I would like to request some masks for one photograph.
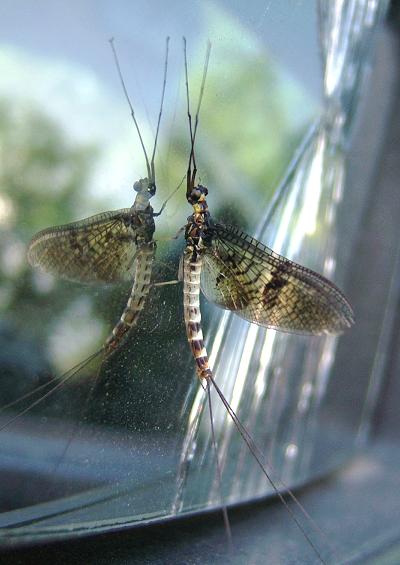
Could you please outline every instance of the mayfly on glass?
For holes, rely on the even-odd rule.
[[[97,357],[101,356],[105,359],[118,349],[126,336],[137,323],[151,287],[152,266],[156,250],[156,243],[153,238],[155,227],[154,218],[161,214],[168,200],[174,193],[165,201],[158,213],[153,211],[150,201],[156,192],[155,157],[165,94],[168,66],[169,38],[167,36],[160,107],[151,159],[149,159],[121,70],[113,39],[110,40],[111,47],[119,78],[124,92],[146,161],[147,175],[134,183],[133,188],[137,193],[132,207],[104,212],[82,220],[64,225],[44,229],[35,235],[31,240],[28,251],[28,259],[31,265],[56,276],[83,283],[114,283],[134,280],[126,306],[118,321],[100,349],[72,368],[59,378],[55,378],[22,397],[2,408],[3,410],[19,403],[48,388],[47,392],[40,397],[2,426],[0,430],[6,427],[20,416],[52,394]]]
[[[213,386],[242,437],[265,475],[315,552],[322,562],[321,555],[277,488],[263,462],[263,456],[246,429],[241,423],[216,383],[209,363],[201,326],[200,289],[209,301],[221,307],[232,311],[246,320],[264,327],[287,332],[309,335],[338,334],[355,323],[352,308],[341,291],[331,282],[319,274],[279,255],[238,228],[214,222],[210,214],[206,199],[209,189],[196,182],[195,143],[200,109],[203,96],[211,46],[208,44],[196,113],[193,122],[190,107],[186,41],[184,37],[184,57],[188,119],[191,145],[187,173],[186,199],[194,210],[188,219],[185,230],[186,244],[180,267],[180,277],[183,281],[183,293],[184,313],[187,337],[196,365],[197,374],[207,392],[210,415],[212,437],[217,463],[217,479],[221,479],[212,415],[210,386]],[[290,490],[286,489],[288,494],[304,514],[310,518]],[[229,535],[229,526],[225,509],[224,513]]]

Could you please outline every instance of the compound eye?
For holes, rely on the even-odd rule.
[[[147,178],[143,178],[138,181],[135,182],[133,186],[134,190],[138,192],[141,192],[147,190],[150,184],[148,179]]]

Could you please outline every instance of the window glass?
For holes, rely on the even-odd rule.
[[[146,175],[145,159],[117,75],[108,39],[114,36],[125,80],[149,154],[153,145],[160,102],[166,37],[171,36],[167,87],[156,162],[157,193],[152,203],[157,212],[185,175],[190,150],[181,35],[187,37],[191,102],[196,108],[208,38],[212,49],[196,143],[198,178],[209,190],[208,201],[213,218],[239,227],[283,255],[325,275],[343,288],[351,275],[351,255],[368,186],[355,192],[348,184],[347,158],[376,26],[386,2],[356,1],[346,2],[172,2],[166,7],[162,1],[101,3],[88,0],[78,3],[6,4],[1,20],[0,132],[3,140],[0,203],[0,397],[2,407],[25,395],[25,400],[1,410],[3,425],[41,397],[51,376],[59,377],[100,348],[125,306],[132,283],[108,285],[76,284],[31,268],[25,258],[29,241],[38,230],[75,221],[100,212],[133,206],[133,183]],[[0,525],[14,527],[5,537],[49,537],[155,519],[220,503],[204,392],[197,378],[183,323],[182,289],[180,284],[152,289],[138,324],[121,348],[102,366],[100,356],[83,367],[64,384],[2,430],[0,443],[2,484]],[[336,354],[341,338],[289,335],[257,327],[203,300],[202,311],[206,342],[216,379],[242,422],[249,429],[273,468],[272,476],[291,486],[308,481],[336,466],[355,449],[370,381],[368,373],[359,385],[358,403],[351,407],[358,425],[347,425],[345,404],[332,411],[328,393],[336,376]],[[215,395],[213,401],[225,500],[232,503],[272,492]],[[181,188],[173,196],[156,222],[157,255],[153,276],[156,282],[176,279],[184,238],[172,239],[191,212]]]

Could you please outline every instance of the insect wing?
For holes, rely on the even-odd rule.
[[[212,245],[206,248],[201,279],[201,289],[209,300],[224,308],[231,310],[247,320],[266,327],[288,332],[308,334],[340,333],[354,322],[353,313],[351,307],[342,293],[334,284],[322,276],[277,254],[256,240],[234,227],[215,224],[212,228]]]
[[[130,208],[99,214],[74,223],[48,228],[36,234],[30,244],[28,252],[28,259],[32,266],[37,266],[48,273],[71,280],[88,283],[93,282],[113,282],[131,279],[134,271],[134,261],[137,250],[136,240],[137,230],[135,223],[135,215]]]

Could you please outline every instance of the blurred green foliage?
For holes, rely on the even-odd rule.
[[[31,373],[49,372],[60,374],[97,349],[118,318],[126,302],[129,284],[121,288],[91,287],[55,280],[31,269],[26,260],[26,246],[36,231],[52,225],[58,225],[79,219],[90,198],[90,208],[104,211],[101,199],[88,193],[88,187],[95,165],[101,157],[101,147],[76,143],[40,108],[3,99],[0,103],[1,168],[0,178],[0,314],[13,334],[15,343],[25,344],[26,356],[25,371],[20,363],[11,371],[15,396],[9,391],[10,383],[4,382],[5,400],[18,396],[25,387],[14,384],[30,375],[30,387],[38,383]],[[277,183],[291,157],[293,150],[308,124],[310,109],[302,93],[263,56],[248,52],[225,54],[227,69],[210,68],[201,115],[196,152],[199,171],[198,180],[209,187],[209,202],[213,216],[219,220],[253,230],[260,219]],[[183,326],[180,288],[176,287],[154,292],[142,317],[140,327],[129,338],[129,345],[111,359],[103,371],[108,377],[98,388],[98,403],[91,407],[91,418],[126,425],[126,412],[121,409],[122,399],[134,398],[135,409],[129,413],[129,419],[136,430],[171,424],[171,413],[178,424],[180,407],[194,373]],[[168,142],[160,145],[163,167],[159,167],[160,186],[166,178],[181,178],[187,166],[189,138],[185,112],[185,100],[181,100],[176,113],[183,118],[177,120]],[[179,242],[159,241],[156,276],[158,280],[175,278],[183,241]],[[190,210],[183,196],[184,187],[170,203],[166,211],[175,223],[170,236],[181,226]],[[50,352],[54,337],[58,335],[58,348],[64,327],[70,327],[60,345],[66,349],[55,368]],[[202,71],[200,64],[191,79],[192,107],[196,106]],[[81,405],[87,393],[65,392],[54,402],[57,409],[69,405],[71,396],[79,396]],[[179,379],[171,386],[170,375],[165,374],[167,357]],[[166,234],[162,216],[157,222],[156,238]],[[297,116],[294,128],[291,114],[295,106],[302,107],[303,118]],[[148,410],[149,405],[156,406],[160,403],[168,404],[169,410]],[[10,360],[4,361],[4,347],[0,365],[9,373]],[[80,380],[94,372],[93,367],[87,367],[80,376]],[[69,342],[74,342],[75,350],[69,355]],[[40,351],[39,359],[33,364],[34,353]],[[132,196],[129,191],[126,206]]]
[[[33,337],[36,343],[46,343],[50,324],[65,307],[65,301],[60,300],[61,287],[50,283],[48,289],[42,290],[35,284],[34,275],[26,260],[27,243],[35,232],[48,226],[67,222],[71,220],[82,198],[82,191],[97,153],[93,147],[80,147],[68,142],[61,128],[40,111],[28,105],[24,107],[18,106],[10,100],[1,100],[0,105],[0,134],[2,141],[0,177],[0,207],[3,211],[0,221],[0,311],[17,335],[27,333]],[[45,312],[45,319],[40,314]]]

